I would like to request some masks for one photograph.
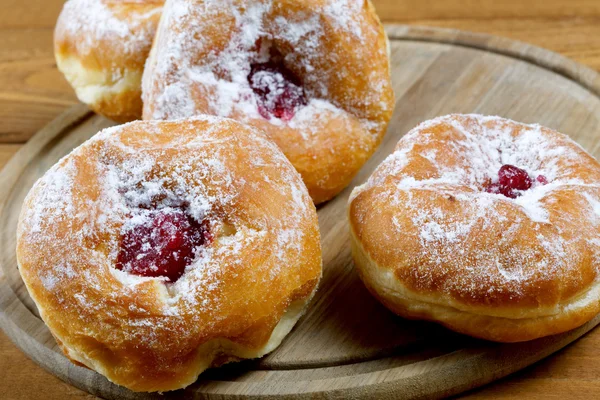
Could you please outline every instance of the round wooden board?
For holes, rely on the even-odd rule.
[[[568,134],[596,157],[600,156],[600,76],[595,72],[553,53],[521,43],[489,36],[431,28],[387,26],[391,41],[394,88],[397,96],[396,110],[388,133],[380,149],[359,174],[351,186],[335,199],[319,208],[324,260],[324,276],[318,293],[307,313],[278,349],[263,359],[239,363],[208,371],[193,385],[184,390],[160,395],[137,394],[112,384],[95,372],[71,364],[60,352],[23,286],[15,261],[15,229],[22,200],[36,179],[61,157],[111,122],[93,114],[82,106],[72,108],[37,134],[7,165],[0,177],[0,325],[18,346],[34,360],[52,373],[83,390],[108,399],[167,398],[173,397],[223,399],[238,398],[320,398],[341,399],[440,398],[479,386],[522,368],[564,347],[596,326],[600,317],[571,332],[520,344],[495,344],[457,335],[434,324],[404,320],[391,314],[369,295],[353,270],[345,212],[348,195],[354,185],[364,181],[372,171],[391,151],[401,136],[421,121],[440,115],[459,112],[498,115],[529,123],[537,122]]]

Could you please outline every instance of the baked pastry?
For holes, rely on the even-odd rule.
[[[321,276],[321,253],[316,210],[299,176],[277,147],[260,132],[231,120],[205,117],[191,120],[167,122],[137,122],[106,129],[62,159],[35,184],[24,202],[17,231],[17,260],[23,280],[42,317],[67,357],[106,376],[111,381],[135,391],[168,391],[191,385],[206,368],[241,359],[260,357],[276,348],[301,315]]]
[[[453,330],[480,338],[503,342],[524,341],[566,331],[582,325],[600,312],[600,286],[597,279],[600,259],[600,164],[567,136],[537,125],[527,125],[500,118],[475,115],[451,115],[424,122],[401,139],[394,152],[375,171],[366,183],[353,191],[349,203],[349,216],[356,267],[369,290],[389,309],[404,317],[436,321]]]
[[[164,0],[69,0],[65,4],[56,24],[54,40],[56,62],[59,69],[74,88],[79,99],[90,106],[94,111],[118,122],[126,122],[141,118],[142,109],[141,92],[141,79],[145,62],[149,53],[161,12]]]
[[[320,203],[333,197],[347,185],[380,143],[392,114],[394,99],[391,85],[387,37],[370,1],[340,0],[229,0],[221,1],[183,0],[168,0],[165,4],[163,14],[143,77],[144,119],[171,119],[206,114],[233,118],[261,129],[278,145],[301,175],[315,203]]]

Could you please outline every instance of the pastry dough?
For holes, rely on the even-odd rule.
[[[394,152],[375,171],[366,183],[353,191],[349,205],[349,215],[356,266],[366,286],[387,307],[401,316],[436,321],[456,331],[484,339],[505,342],[524,341],[566,331],[582,325],[600,312],[600,288],[598,273],[600,263],[600,164],[567,136],[537,125],[527,125],[500,118],[475,115],[452,115],[424,122],[401,139]]]
[[[378,146],[385,132],[395,106],[391,84],[387,37],[370,1],[340,0],[255,0],[249,1],[167,0],[154,44],[143,76],[144,119],[170,119],[206,114],[230,117],[264,130],[281,149],[301,175],[316,204],[332,198],[347,185]]]
[[[65,354],[72,360],[104,375],[111,381],[135,391],[164,391],[182,388],[194,382],[204,369],[234,360],[259,357],[275,349],[299,318],[315,290],[321,275],[321,251],[316,210],[299,176],[278,148],[259,131],[233,121],[210,116],[190,120],[167,122],[137,122],[106,129],[62,159],[35,184],[24,202],[17,231],[17,260],[23,280],[42,317]],[[122,260],[125,243],[138,240],[142,246],[128,248],[128,260],[148,260],[161,247],[163,259],[174,259],[187,239],[178,226],[184,215],[191,225],[202,224],[206,236],[196,243],[181,276],[145,276]]]
[[[119,122],[126,122],[141,118],[142,109],[141,90],[141,80],[145,62],[148,56],[161,13],[164,0],[69,0],[65,4],[56,25],[54,40],[56,62],[59,69],[74,88],[79,99],[98,113]]]

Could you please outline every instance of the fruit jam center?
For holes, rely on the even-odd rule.
[[[512,165],[506,164],[501,167],[498,173],[498,181],[490,184],[486,187],[486,192],[500,194],[513,199],[521,196],[520,191],[525,191],[530,189],[533,185],[533,181],[527,171]],[[540,174],[536,179],[537,183],[544,185],[548,183],[547,178]]]
[[[121,244],[117,259],[117,269],[137,275],[148,277],[166,277],[172,282],[177,280],[183,275],[186,267],[194,260],[196,248],[209,243],[212,239],[206,224],[198,223],[181,210],[169,210],[168,212],[157,210],[151,212],[149,218],[140,225],[135,226],[127,231],[122,237]]]
[[[284,66],[269,62],[270,63],[254,64],[251,66],[251,70],[248,80],[251,87],[258,98],[258,110],[261,116],[267,119],[274,117],[286,121],[292,120],[298,108],[304,106],[308,103],[306,95],[298,80]]]

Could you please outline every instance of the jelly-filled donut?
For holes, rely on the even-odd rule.
[[[149,53],[161,13],[164,0],[69,0],[65,4],[56,24],[54,40],[55,54],[57,65],[76,92],[78,98],[98,113],[119,122],[126,122],[141,118],[142,111],[141,88],[141,80],[145,63]]]
[[[316,289],[321,273],[321,252],[316,210],[300,177],[280,150],[263,133],[234,121],[209,116],[169,122],[135,122],[102,131],[56,164],[35,184],[24,202],[17,231],[17,259],[23,280],[42,317],[67,357],[106,376],[111,381],[135,391],[168,391],[192,384],[204,369],[235,360],[260,357],[277,347],[299,318]]]
[[[281,149],[301,175],[315,203],[331,199],[347,185],[378,146],[385,132],[393,111],[394,97],[391,84],[387,37],[371,3],[363,0],[252,0],[248,1],[168,0],[165,4],[163,14],[143,77],[144,119],[171,119],[207,114],[233,118],[264,130]]]
[[[484,339],[505,342],[525,341],[573,329],[592,319],[600,310],[600,290],[598,270],[600,266],[600,164],[567,136],[538,125],[527,125],[500,118],[475,115],[451,115],[424,122],[401,139],[394,152],[375,171],[366,183],[353,191],[349,205],[349,215],[356,267],[369,290],[391,310],[404,317],[436,321],[453,330]]]

